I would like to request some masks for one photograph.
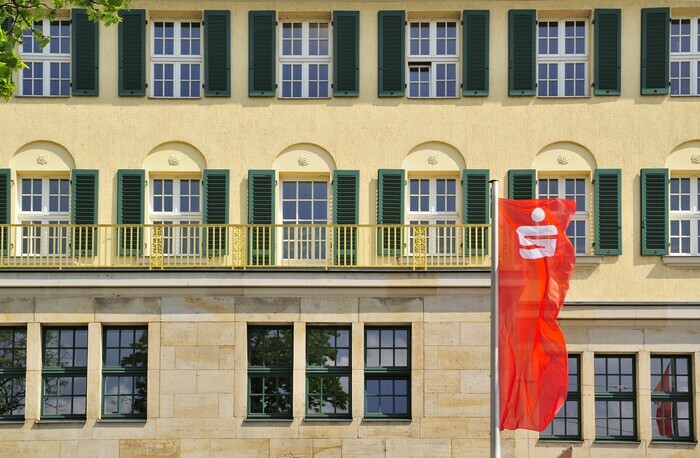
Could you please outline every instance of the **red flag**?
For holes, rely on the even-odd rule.
[[[653,401],[656,406],[656,418],[659,435],[665,437],[674,437],[673,419],[672,410],[672,402],[664,401]],[[658,384],[654,387],[653,392],[658,392],[671,393],[671,379],[670,375],[671,371],[671,362],[670,360]]]
[[[500,430],[520,428],[541,431],[550,423],[565,401],[568,387],[568,361],[565,341],[557,322],[557,317],[565,299],[575,260],[573,248],[566,234],[566,229],[575,211],[575,201],[562,199],[516,200],[500,199],[499,212],[499,365],[500,387]]]

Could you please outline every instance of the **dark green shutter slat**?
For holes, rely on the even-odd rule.
[[[145,171],[143,170],[118,170],[118,185],[117,223],[121,225],[134,225],[130,227],[119,228],[119,255],[140,255],[143,251],[143,228],[139,225],[143,225]]]
[[[99,81],[99,28],[98,24],[89,20],[86,11],[82,9],[72,9],[72,52],[71,79],[72,95],[98,95]]]
[[[405,11],[378,11],[378,39],[379,43],[378,64],[378,97],[403,97],[405,92]]]
[[[519,200],[535,199],[535,185],[536,181],[535,176],[535,170],[531,169],[525,169],[523,170],[510,170],[508,173],[508,194],[510,199]]]
[[[120,11],[119,14],[122,19],[118,26],[119,44],[119,96],[142,96],[146,94],[145,63],[146,35],[145,22],[145,10],[132,10],[128,11]]]
[[[248,179],[248,223],[255,226],[249,228],[249,234],[250,264],[255,265],[272,265],[274,261],[274,228],[264,225],[273,225],[275,221],[275,170],[249,170]]]
[[[488,224],[490,215],[489,202],[489,170],[483,169],[474,169],[468,170],[464,169],[462,175],[463,210],[462,208],[463,224]],[[464,245],[465,253],[470,254],[481,254],[488,253],[488,234],[486,228],[466,228],[464,236]]]
[[[333,59],[334,73],[334,78],[333,95],[337,97],[340,96],[359,96],[359,11],[335,11],[333,14],[333,35],[334,55]]]
[[[210,227],[206,229],[206,237],[205,244],[206,252],[211,255],[219,255],[226,254],[227,250],[227,235],[229,219],[229,180],[230,172],[228,169],[224,170],[214,170],[210,169],[203,172],[203,223],[218,225],[215,227]]]
[[[205,64],[204,68],[205,74],[205,96],[231,96],[230,35],[230,10],[212,10],[204,12],[204,40]]]
[[[274,96],[276,87],[275,72],[276,50],[275,46],[276,34],[275,28],[276,22],[276,11],[249,11],[249,96]]]
[[[642,95],[669,94],[669,60],[670,14],[670,8],[643,8],[642,13],[641,79],[641,91]]]
[[[595,95],[620,95],[621,91],[621,9],[596,9],[594,14],[595,32],[595,76],[594,89]]]
[[[490,14],[488,10],[464,10],[463,15],[463,96],[487,96],[489,91],[489,24]]]
[[[595,216],[595,255],[622,255],[621,184],[621,171],[617,169],[596,169],[594,176],[594,196],[595,202],[594,206]]]
[[[333,220],[335,225],[356,225],[359,221],[359,207],[358,203],[359,183],[359,170],[336,170],[333,174]],[[334,265],[357,265],[357,227],[341,227],[334,228]]]
[[[98,223],[98,206],[99,170],[85,170],[73,169],[71,173],[71,223],[78,225],[91,225],[87,227],[76,226],[74,230],[72,244],[72,251],[75,256],[93,256],[96,254],[97,234],[97,229],[94,225]]]
[[[377,223],[380,225],[397,225],[393,227],[379,228],[377,236],[378,237],[377,244],[378,254],[382,255],[400,255],[402,252],[402,234],[403,228],[398,226],[404,224],[404,193],[405,171],[401,169],[380,169],[378,172],[378,204]]]
[[[535,95],[536,81],[536,39],[536,10],[509,10],[509,96],[528,96]]]
[[[10,199],[11,185],[11,169],[0,169],[0,225],[10,225],[10,213],[11,203]],[[8,246],[10,227],[0,227],[0,253],[6,256],[8,253],[9,244]]]
[[[641,255],[664,255],[668,254],[669,201],[668,191],[669,177],[669,169],[642,169],[640,178],[641,186]]]

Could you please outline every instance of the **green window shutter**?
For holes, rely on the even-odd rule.
[[[98,95],[99,79],[99,28],[98,24],[89,20],[86,11],[82,9],[72,9],[72,54],[71,79],[72,95]]]
[[[464,10],[463,15],[463,90],[463,96],[487,96],[489,91],[489,26],[490,14],[488,10]]]
[[[510,199],[519,200],[523,200],[534,199],[536,195],[535,188],[536,181],[535,170],[531,169],[526,169],[522,170],[508,170],[508,194]]]
[[[621,227],[622,223],[621,214],[621,171],[617,169],[597,169],[594,174],[594,196],[595,202],[594,206],[595,220],[595,255],[622,255],[622,242]]]
[[[9,225],[11,221],[10,216],[11,200],[10,202],[11,178],[11,173],[10,169],[0,169],[0,225]],[[8,253],[9,244],[8,244],[10,228],[6,226],[7,227],[0,227],[0,254],[6,256]]]
[[[224,255],[227,251],[227,235],[229,219],[229,180],[230,172],[228,169],[224,170],[215,170],[209,169],[203,171],[203,223],[218,225],[215,227],[206,228],[205,239],[205,248],[207,253],[211,255]]]
[[[595,60],[594,91],[595,95],[621,95],[621,9],[596,9],[594,13],[595,37]]]
[[[276,35],[276,11],[249,11],[249,96],[253,97],[260,96],[274,96],[276,87],[275,69],[276,51],[275,45]]]
[[[129,170],[123,169],[118,171],[118,191],[117,214],[117,224],[129,226],[120,228],[119,233],[119,254],[129,256],[140,255],[143,251],[143,223],[145,199],[144,193],[145,175],[145,170]]]
[[[473,169],[469,170],[465,169],[462,174],[462,187],[463,199],[462,218],[464,224],[488,224],[490,216],[489,200],[489,170],[485,169]],[[475,228],[466,228],[464,236],[464,245],[465,253],[470,254],[483,254],[488,253],[488,233],[486,228],[479,227]]]
[[[356,225],[359,221],[358,199],[359,189],[359,170],[335,170],[333,174],[333,220],[335,225]],[[342,226],[334,228],[334,265],[357,265],[357,228]]]
[[[335,97],[344,96],[359,96],[359,11],[334,11],[333,16],[333,47],[334,51],[333,62],[333,71],[334,77],[333,94]]]
[[[669,177],[669,169],[641,169],[641,240],[642,244],[641,255],[668,255],[669,199],[668,193]]]
[[[403,229],[400,225],[404,225],[404,205],[405,171],[401,169],[380,169],[378,172],[378,204],[377,223],[380,225],[392,225],[392,227],[387,227],[379,228],[377,236],[377,246],[378,254],[383,255],[401,255],[403,246],[402,243],[402,233]]]
[[[405,11],[378,11],[378,40],[379,44],[378,57],[378,97],[404,97],[405,91]]]
[[[75,226],[72,243],[72,251],[75,256],[94,256],[96,253],[97,234],[98,210],[99,170],[78,170],[74,169],[71,173],[71,223],[78,225],[91,225],[87,227]]]
[[[275,170],[249,170],[248,179],[248,223],[253,226],[249,228],[248,247],[250,251],[250,264],[255,265],[274,265],[274,248],[275,238],[273,225],[275,221]]]
[[[145,64],[146,32],[145,25],[146,25],[145,10],[131,10],[127,11],[120,11],[119,15],[122,19],[118,27],[119,57],[119,96],[144,96],[146,92],[146,82],[145,77],[146,73]]]
[[[641,95],[668,94],[669,90],[669,60],[670,14],[670,8],[642,8],[641,75]]]
[[[231,96],[231,90],[230,17],[230,10],[213,10],[204,12],[204,74],[205,96],[213,97],[222,96]]]
[[[536,28],[536,10],[509,10],[509,96],[530,96],[535,95],[536,81],[536,48],[535,44]]]

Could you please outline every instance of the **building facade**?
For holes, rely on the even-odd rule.
[[[561,322],[570,355],[570,392],[566,405],[547,431],[503,432],[504,456],[557,456],[572,444],[574,456],[697,456],[700,355],[700,7],[696,1],[601,0],[324,2],[134,1],[119,27],[95,26],[77,9],[40,24],[50,43],[43,49],[28,36],[19,51],[28,67],[16,76],[17,95],[2,107],[0,172],[0,456],[487,456],[489,451],[489,179],[499,179],[504,198],[563,197],[577,200],[577,211],[568,233],[578,257]]]

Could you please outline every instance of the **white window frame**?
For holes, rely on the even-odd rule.
[[[280,179],[278,202],[280,202],[278,209],[278,220],[283,226],[292,226],[292,230],[300,230],[307,226],[326,225],[325,229],[318,228],[320,235],[316,236],[317,232],[313,230],[310,238],[306,239],[297,231],[294,238],[291,242],[285,240],[286,227],[281,228],[276,238],[277,247],[276,252],[277,258],[285,265],[324,265],[331,262],[331,230],[329,226],[332,222],[331,207],[332,198],[331,191],[331,181],[329,176],[314,176],[310,177],[298,176],[287,176]],[[313,183],[322,182],[326,183],[326,223],[300,223],[298,217],[294,223],[285,223],[283,204],[285,200],[283,197],[283,191],[284,183],[289,183],[294,183],[307,182]],[[315,250],[315,244],[325,244],[325,249],[320,249],[321,256],[317,258],[312,253],[309,257],[305,258],[299,256],[299,246],[305,239],[310,246],[309,250]],[[294,243],[294,257],[288,258],[284,258],[284,243]],[[296,201],[298,204],[298,194]],[[312,199],[312,209],[314,200]]]
[[[42,76],[42,95],[24,94],[24,79],[23,77],[24,69],[19,70],[16,75],[18,83],[18,89],[17,96],[24,97],[69,97],[71,92],[72,85],[71,64],[71,52],[69,47],[69,53],[52,53],[50,41],[47,45],[38,52],[29,52],[25,53],[23,50],[23,44],[19,44],[19,53],[26,64],[43,63]],[[53,62],[59,64],[59,75],[63,64],[69,64],[69,88],[68,93],[64,95],[58,94],[51,94],[51,73],[50,69]],[[51,39],[51,22],[63,22],[67,23],[69,32],[68,36],[61,36],[61,38],[66,39],[71,43],[72,37],[72,25],[70,19],[66,18],[57,18],[53,20],[45,19],[35,22],[35,26],[40,24],[45,37]],[[23,39],[30,39],[33,44],[36,39],[32,34],[31,39],[25,34]],[[59,91],[60,93],[60,78],[59,76]],[[32,80],[38,79],[33,75]]]
[[[672,42],[675,35],[671,35],[669,53],[670,51],[669,78],[671,82],[672,68],[674,63],[679,64],[683,62],[689,62],[690,71],[689,73],[690,83],[689,88],[690,92],[686,94],[679,93],[675,94],[670,91],[670,96],[677,97],[700,96],[700,17],[680,17],[671,19],[671,33],[673,26],[673,21],[690,20],[690,48],[689,52],[673,52],[673,47]]]
[[[429,225],[434,227],[427,228],[427,256],[456,256],[460,248],[460,238],[457,226],[460,222],[460,205],[461,199],[460,178],[455,176],[431,176],[415,174],[408,177],[406,186],[405,217],[409,226],[419,225]],[[411,180],[428,180],[429,184],[429,211],[411,211]],[[437,180],[453,180],[455,184],[455,211],[437,211]],[[443,252],[438,251],[440,234],[438,234],[440,227],[434,226],[444,226],[448,229],[442,234],[443,243],[448,244],[451,240],[454,245],[453,248],[446,245]],[[413,255],[413,230],[409,227],[406,249],[409,256]]]
[[[566,180],[571,179],[575,180],[579,179],[583,180],[585,187],[584,191],[586,206],[585,212],[577,209],[572,218],[571,223],[578,221],[584,221],[586,230],[585,237],[585,252],[576,252],[576,247],[573,245],[574,253],[578,256],[586,256],[591,255],[592,237],[592,228],[590,216],[591,214],[591,183],[590,176],[584,175],[558,176],[556,175],[543,174],[538,176],[537,186],[537,198],[557,198],[566,199]],[[558,191],[557,196],[540,197],[539,185],[542,180],[557,180],[558,184]]]
[[[152,225],[161,225],[172,228],[172,233],[168,234],[164,228],[164,237],[168,243],[172,243],[172,249],[168,250],[166,246],[162,247],[164,256],[202,256],[203,231],[200,227],[182,228],[177,226],[191,224],[198,225],[202,224],[203,195],[202,176],[177,176],[155,175],[149,177],[148,189],[149,187],[148,212],[149,220]],[[180,184],[181,180],[199,181],[199,212],[180,212]],[[154,210],[155,180],[173,180],[173,212]],[[194,250],[189,249],[183,252],[182,243],[188,240],[195,242]],[[190,229],[194,234],[183,234],[183,229]]]
[[[32,226],[17,231],[16,239],[17,253],[23,256],[66,256],[70,253],[69,240],[69,228],[56,228],[55,224],[66,225],[70,224],[71,189],[69,176],[39,176],[30,175],[17,177],[18,183],[16,197],[17,220],[20,225],[28,225]],[[22,183],[24,179],[35,180],[41,180],[41,211],[22,211]],[[50,182],[53,179],[68,181],[68,211],[49,211],[50,189]],[[59,245],[59,251],[49,252],[49,241]],[[35,241],[38,237],[40,240],[39,251],[35,250]],[[26,239],[28,250],[24,250],[24,239]],[[37,227],[41,225],[51,225],[55,227]]]
[[[461,74],[459,66],[460,54],[460,21],[457,19],[447,19],[425,20],[416,19],[409,21],[406,30],[406,65],[405,69],[406,73],[406,94],[407,98],[460,98],[460,78]],[[446,95],[442,96],[437,96],[437,66],[446,64],[455,65],[455,96],[450,96]],[[415,55],[411,54],[411,24],[424,24],[429,24],[429,55]],[[455,54],[437,54],[437,38],[438,23],[455,23]],[[410,79],[411,69],[416,67],[429,67],[429,95],[425,97],[418,95],[412,95],[411,90],[411,81]]]
[[[669,197],[669,255],[674,256],[700,256],[700,175],[672,175],[670,180],[686,178],[690,180],[690,210],[685,211],[679,210],[675,211],[671,209],[671,193],[670,182],[668,187]],[[671,252],[671,245],[670,240],[673,238],[671,230],[674,221],[690,221],[690,253],[676,252],[678,253]]]
[[[204,65],[203,61],[204,35],[204,26],[203,22],[195,19],[185,19],[181,20],[169,19],[160,19],[151,21],[150,34],[150,40],[151,56],[149,85],[151,98],[166,99],[198,99],[202,98],[204,79]],[[200,75],[198,88],[199,92],[199,96],[181,96],[181,68],[182,64],[200,64]],[[181,32],[183,24],[191,24],[196,22],[200,27],[200,44],[199,55],[181,55],[182,34]],[[156,23],[174,23],[173,42],[173,54],[156,54],[155,51],[155,28]],[[173,96],[155,95],[156,84],[155,83],[155,66],[158,64],[173,64]],[[165,95],[165,87],[163,93]]]
[[[332,94],[333,70],[332,62],[333,44],[333,26],[330,20],[288,20],[280,22],[280,30],[278,39],[279,47],[278,72],[278,97],[285,99],[326,99],[331,98]],[[283,95],[283,69],[285,65],[301,65],[302,69],[301,82],[301,86],[302,92],[300,97],[286,96]],[[328,65],[327,97],[309,95],[310,76],[309,65]],[[310,55],[310,24],[326,24],[328,32],[328,55]],[[301,24],[302,28],[301,47],[301,55],[283,55],[284,37],[284,24]]]
[[[537,58],[536,59],[536,79],[538,86],[540,81],[540,64],[558,64],[557,71],[557,95],[539,95],[539,87],[537,87],[537,98],[572,98],[589,97],[590,93],[590,67],[589,60],[590,37],[591,33],[589,20],[581,18],[569,18],[565,19],[545,19],[538,21],[536,35]],[[583,22],[585,31],[584,40],[584,54],[566,54],[566,22]],[[540,23],[550,23],[554,22],[558,23],[558,29],[557,42],[558,50],[557,54],[539,54],[539,31]],[[566,63],[578,64],[579,63],[584,63],[584,94],[580,95],[565,95],[566,83]]]

